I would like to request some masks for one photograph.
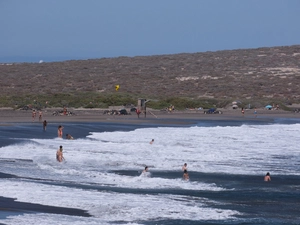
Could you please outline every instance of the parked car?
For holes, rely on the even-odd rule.
[[[215,109],[215,108],[211,108],[209,109],[204,111],[204,114],[222,114],[222,111],[218,110]]]

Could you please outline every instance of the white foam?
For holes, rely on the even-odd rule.
[[[238,212],[231,210],[214,209],[206,206],[211,202],[208,199],[196,197],[190,197],[174,195],[146,195],[100,192],[93,190],[87,190],[50,185],[25,182],[7,181],[0,182],[0,187],[2,191],[1,195],[8,197],[14,196],[19,201],[62,207],[79,208],[87,211],[95,217],[100,219],[105,222],[112,221],[124,221],[128,222],[142,220],[153,220],[161,218],[170,219],[205,220],[227,219],[239,214]]]
[[[71,141],[59,139],[32,139],[25,143],[7,146],[0,149],[1,159],[19,159],[17,168],[14,162],[8,163],[1,167],[1,172],[5,172],[19,176],[53,180],[59,182],[72,182],[102,186],[139,189],[173,189],[223,191],[224,189],[212,183],[194,182],[192,176],[190,182],[183,181],[181,167],[186,162],[190,171],[213,173],[248,174],[258,174],[263,176],[267,172],[274,174],[300,174],[297,166],[300,160],[298,144],[299,124],[292,125],[245,125],[238,127],[145,128],[127,132],[113,132],[91,133],[87,139],[79,139]],[[79,208],[87,210],[96,218],[82,218],[77,221],[85,220],[84,224],[105,224],[120,220],[130,223],[137,221],[155,220],[159,217],[163,219],[214,220],[231,218],[239,213],[235,211],[211,208],[207,206],[208,199],[188,197],[173,195],[152,195],[111,193],[75,188],[60,187],[23,181],[6,180],[2,179],[0,185],[2,196],[16,198],[21,201],[57,206]],[[39,221],[41,225],[46,217],[52,224],[56,223],[56,219],[48,214],[26,214],[21,216],[11,216],[7,224],[28,224],[33,224],[32,221]],[[169,179],[161,177],[146,177],[140,176],[141,172],[146,164],[149,168],[150,173],[178,171],[179,177],[174,179]],[[56,151],[61,144],[64,149],[64,155],[67,160],[63,163],[58,163],[55,157]],[[122,175],[111,172],[115,170],[136,171],[136,175]],[[69,223],[74,217],[62,216]],[[149,145],[150,139],[155,139],[153,144]]]

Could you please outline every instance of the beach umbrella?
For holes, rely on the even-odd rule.
[[[265,105],[265,108],[270,109],[273,107],[271,105],[267,105],[266,107]]]
[[[239,104],[235,101],[231,103],[233,104],[231,105],[235,105]]]

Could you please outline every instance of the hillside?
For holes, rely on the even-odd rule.
[[[129,57],[108,58],[45,63],[0,64],[0,82],[1,86],[0,93],[1,97],[35,95],[41,95],[52,96],[56,94],[88,92],[106,94],[115,93],[114,85],[120,84],[119,94],[128,94],[132,96],[159,99],[170,96],[196,98],[235,99],[275,99],[284,102],[299,103],[300,67],[300,45],[294,46],[219,51],[212,52],[166,55]]]

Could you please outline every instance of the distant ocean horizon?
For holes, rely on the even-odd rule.
[[[50,124],[44,132],[40,124],[30,123],[14,123],[9,126],[0,126],[0,189],[0,224],[70,224],[74,225],[115,224],[141,225],[212,224],[300,224],[300,157],[298,143],[300,127],[300,120],[289,120],[281,119],[270,123],[245,123],[234,121],[197,121],[193,124],[184,126],[151,124],[85,123],[70,122],[64,124],[64,134],[69,133],[76,139],[70,140],[57,138],[57,123]],[[63,146],[65,160],[62,164],[56,161],[55,156],[58,146]],[[186,181],[182,179],[182,166],[186,162],[190,179]],[[263,182],[264,176],[268,171],[271,175],[271,182]],[[142,173],[145,166],[149,167],[149,172]],[[155,143],[149,144],[153,138]]]
[[[102,57],[82,57],[64,56],[60,56],[46,57],[40,56],[42,57],[36,56],[11,56],[7,57],[0,57],[0,64],[3,64],[8,63],[6,64],[13,63],[31,63],[54,62],[58,62],[72,60],[84,60],[91,59],[104,58]]]

